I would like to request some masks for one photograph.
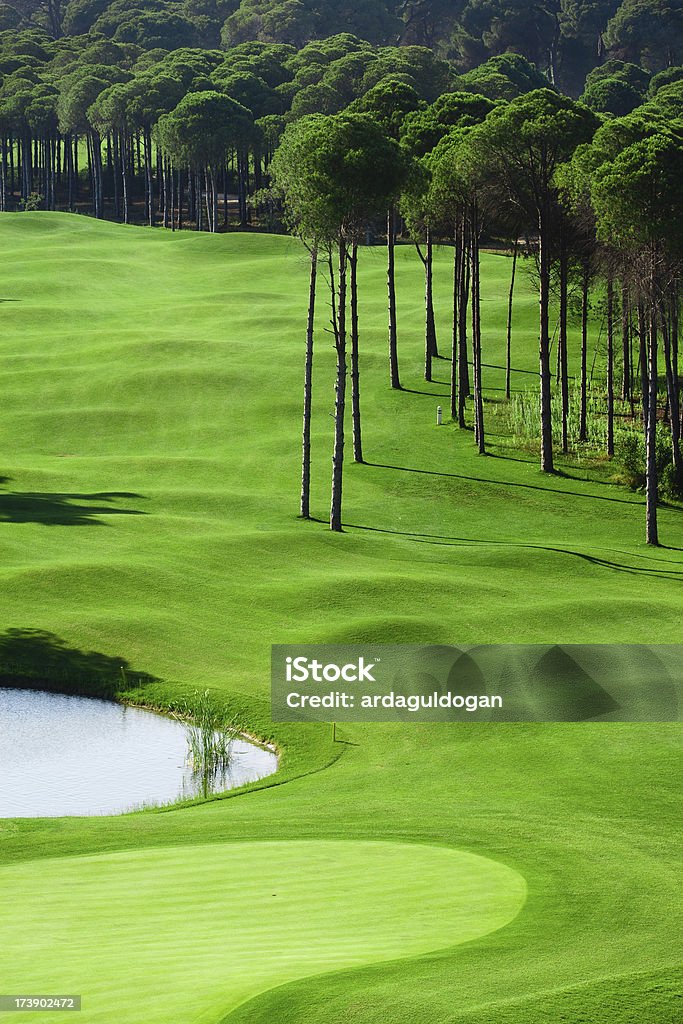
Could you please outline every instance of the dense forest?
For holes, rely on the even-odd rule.
[[[17,0],[12,4],[0,4],[0,29],[44,28],[53,39],[91,35],[146,50],[173,49],[183,46],[229,49],[240,43],[256,41],[302,48],[309,41],[349,32],[377,45],[420,45],[453,62],[458,71],[467,71],[493,56],[510,51],[520,53],[538,66],[561,89],[577,96],[589,71],[606,55],[643,65],[653,72],[680,61],[683,42],[683,17],[680,0],[541,0],[535,4],[520,0],[382,0],[338,0],[138,0]]]
[[[407,0],[396,9],[382,0],[363,5],[280,3],[187,0],[183,5],[157,0],[71,0],[69,4],[28,2],[0,6],[0,209],[33,208],[78,210],[102,217],[182,228],[184,218],[213,231],[234,221],[244,226],[255,216],[248,198],[267,184],[266,168],[287,124],[311,113],[333,114],[379,101],[376,92],[396,93],[392,130],[401,128],[396,118],[419,110],[439,123],[433,130],[408,126],[406,134],[417,156],[424,156],[460,117],[437,105],[441,96],[470,94],[498,104],[544,86],[580,100],[600,117],[624,116],[675,84],[681,78],[683,5],[652,0],[526,4],[480,0],[448,4]],[[260,206],[255,215],[263,224],[269,211]],[[470,114],[476,121],[484,107]]]

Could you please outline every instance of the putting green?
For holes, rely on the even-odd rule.
[[[4,993],[83,994],[82,1024],[117,1020],[117,1024],[150,1024],[173,1021],[212,1023],[241,1002],[269,988],[306,976],[424,953],[477,938],[509,923],[522,908],[527,890],[522,876],[507,866],[479,856],[442,847],[385,842],[297,841],[200,845],[48,860],[37,871],[31,862],[0,870],[0,888],[6,897],[0,919],[0,973]],[[22,1020],[44,1022],[62,1015],[42,1012],[23,1014]]]

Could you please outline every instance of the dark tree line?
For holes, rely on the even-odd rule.
[[[367,0],[362,5],[352,0],[65,0],[15,0],[0,6],[0,29],[42,28],[54,39],[89,36],[140,46],[146,50],[197,47],[209,49],[228,48],[245,43],[284,44],[299,49],[311,42],[350,32],[376,45],[413,45],[429,48],[453,63],[459,72],[466,72],[491,58],[507,52],[517,52],[537,65],[561,89],[578,96],[587,73],[607,56],[642,64],[654,72],[680,63],[683,58],[683,14],[679,3],[656,0],[484,0]]]
[[[449,109],[449,95],[472,96],[471,118],[477,116],[477,104],[508,101],[549,84],[548,75],[518,53],[500,52],[467,71],[422,45],[378,46],[347,33],[305,43],[298,49],[291,44],[248,41],[221,50],[175,44],[169,49],[154,39],[110,38],[94,28],[85,15],[103,7],[94,0],[73,0],[65,8],[65,23],[84,34],[52,37],[39,28],[0,30],[0,204],[4,210],[20,206],[88,212],[100,217],[177,227],[190,223],[211,229],[230,222],[246,225],[250,218],[250,197],[264,186],[269,162],[286,125],[310,113],[334,114],[349,109],[374,113],[394,139],[401,130],[415,155],[425,155],[461,115]],[[609,59],[589,73],[581,101],[602,116],[622,116],[649,100],[679,89],[683,68],[674,65],[654,75],[626,60]],[[201,109],[202,139],[192,146],[188,111]],[[220,121],[227,106],[210,95],[218,93],[244,109]],[[396,203],[390,205],[389,244],[394,233]],[[211,166],[201,161],[204,143],[212,148]],[[202,102],[187,99],[202,93]],[[402,126],[405,113],[412,119]]]
[[[136,45],[81,37],[51,41],[37,32],[0,33],[0,202],[5,210],[28,204],[35,208],[90,212],[95,216],[176,227],[188,222],[211,229],[230,220],[245,225],[250,217],[249,198],[263,187],[266,170],[286,124],[312,112],[335,113],[396,77],[415,94],[417,103],[426,103],[450,87],[453,70],[430,51],[414,47],[375,47],[350,35],[336,36],[297,51],[290,46],[249,43],[224,51],[185,48],[146,52]]]

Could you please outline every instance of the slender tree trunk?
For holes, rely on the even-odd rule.
[[[607,454],[610,459],[614,456],[614,286],[611,273],[607,282]]]
[[[458,310],[458,421],[460,428],[465,428],[466,424],[465,416],[466,400],[470,393],[470,385],[467,346],[467,310],[470,290],[469,257],[470,241],[468,231],[468,223],[466,214],[463,210],[460,223],[461,241],[460,273]]]
[[[560,366],[560,376],[562,411],[562,453],[567,453],[569,449],[568,434],[569,404],[568,355],[567,321],[568,315],[568,254],[563,231],[560,253],[560,317],[558,343],[558,350]]]
[[[518,238],[515,239],[513,250],[513,256],[511,276],[508,303],[507,330],[506,337],[506,378],[505,393],[506,399],[510,399],[511,389],[511,343],[514,289],[519,245]]]
[[[458,372],[458,330],[459,314],[458,310],[459,294],[460,262],[460,254],[458,224],[456,220],[453,234],[454,248],[453,271],[453,311],[451,357],[450,390],[450,411],[451,419],[455,422],[458,412],[458,398],[457,394]]]
[[[628,286],[623,282],[621,293],[622,331],[622,361],[623,367],[621,397],[623,401],[631,401],[631,375],[632,371],[631,362],[631,337],[630,314],[630,300]]]
[[[244,154],[238,153],[237,159],[238,179],[238,197],[240,220],[240,226],[245,227],[248,221],[247,208],[247,188],[248,166],[248,158]]]
[[[22,154],[22,199],[27,200],[32,190],[33,167],[32,162],[32,152],[31,141],[29,137],[25,135],[22,140],[23,153]]]
[[[92,203],[92,207],[94,216],[97,217],[97,202],[93,166],[93,152],[92,139],[90,133],[86,136],[86,144],[88,160],[89,174],[91,187]]]
[[[351,323],[351,370],[352,404],[353,446],[354,462],[363,463],[360,398],[359,361],[358,295],[357,288],[357,273],[358,251],[357,244],[354,240],[349,259],[350,267],[350,301]]]
[[[112,138],[112,167],[113,189],[114,215],[117,220],[121,218],[120,184],[119,179],[120,158],[119,137],[117,132],[114,132]]]
[[[57,210],[57,196],[59,165],[59,144],[58,137],[55,135],[52,140],[51,177],[51,210]]]
[[[57,136],[55,135],[52,140],[51,184],[51,210],[57,210],[57,192],[58,186],[59,164],[60,155],[59,154],[59,141]]]
[[[203,190],[207,224],[207,228],[209,232],[213,232],[213,226],[211,206],[210,198],[211,192],[208,168],[204,167],[204,177]]]
[[[657,318],[654,281],[651,280],[651,309],[648,348],[648,388],[646,442],[646,540],[649,545],[658,545],[657,505],[658,499],[658,485],[656,459],[657,388]]]
[[[302,433],[302,471],[300,505],[300,516],[306,519],[310,517],[311,440],[312,378],[316,286],[317,270],[317,251],[315,247],[310,251],[310,272],[304,383],[303,429]]]
[[[584,443],[587,439],[587,349],[590,271],[588,259],[586,259],[583,266],[582,281],[581,339],[580,389],[579,441]]]
[[[645,311],[642,300],[638,304],[639,359],[641,394],[642,420],[644,430],[647,431],[649,394],[648,371],[648,358],[647,335]]]
[[[347,366],[346,359],[346,291],[347,255],[345,239],[339,238],[339,266],[338,301],[335,309],[333,266],[330,256],[330,265],[332,294],[333,326],[337,359],[337,365],[335,389],[334,436],[332,486],[330,518],[330,530],[337,532],[342,532],[342,496],[344,445],[344,422]]]
[[[395,211],[392,204],[387,213],[387,271],[388,305],[389,353],[390,379],[392,389],[401,389],[399,370],[397,346],[397,323],[395,277]]]
[[[679,286],[677,281],[673,291],[671,306],[671,335],[672,355],[674,375],[677,387],[679,383],[678,358],[679,328]]]
[[[480,266],[480,230],[478,209],[476,201],[471,207],[471,239],[472,331],[474,386],[475,412],[475,438],[478,448],[479,454],[485,454],[485,440],[482,387],[481,340]]]
[[[162,207],[162,224],[164,228],[167,228],[169,223],[169,191],[167,165],[164,159],[161,175]]]
[[[683,482],[683,460],[681,456],[680,439],[680,402],[677,376],[674,372],[674,364],[672,353],[671,335],[665,312],[663,310],[661,318],[665,363],[667,393],[670,412],[670,425],[672,445],[672,459],[677,479]]]
[[[146,128],[144,132],[144,148],[145,174],[147,198],[147,215],[149,227],[153,227],[155,222],[154,211],[154,188],[152,172],[152,145],[150,128]]]
[[[429,340],[428,284],[427,257],[423,253],[419,244],[415,243],[416,250],[424,268],[425,276],[425,347],[424,366],[425,364],[424,375],[426,380],[431,380],[431,350]]]
[[[3,133],[2,140],[2,149],[0,175],[0,211],[5,212],[7,208],[6,191],[6,176],[7,154],[7,140],[5,135]]]
[[[42,192],[44,199],[44,209],[50,210],[50,162],[48,154],[49,142],[46,135],[39,141],[39,151],[42,155]]]
[[[96,178],[97,201],[98,217],[103,219],[104,215],[104,185],[102,155],[102,142],[98,132],[94,132],[93,137],[93,142],[95,162]]]
[[[122,177],[123,208],[124,216],[124,224],[129,224],[128,178],[127,140],[125,135],[121,132],[120,141],[121,169]]]
[[[545,208],[540,211],[539,222],[539,262],[540,274],[539,297],[539,355],[541,442],[541,468],[543,472],[554,473],[552,425],[549,318],[550,278],[550,248],[549,211]]]
[[[432,381],[432,359],[438,355],[437,349],[435,323],[433,305],[433,249],[430,229],[426,228],[426,235],[425,254],[423,255],[420,246],[416,245],[417,252],[423,264],[425,272],[425,365],[424,376],[426,381]]]
[[[175,210],[176,206],[175,183],[175,178],[174,169],[172,164],[169,160],[166,165],[168,174],[170,193],[170,220],[171,230],[175,232],[176,224],[176,217]]]
[[[165,161],[160,147],[157,145],[154,155],[155,157],[156,168],[157,192],[158,196],[157,211],[158,215],[163,215],[164,200],[161,191],[161,185],[163,180]]]
[[[47,139],[44,137],[38,141],[38,162],[41,179],[41,193],[43,196],[44,208],[49,211],[49,165],[47,153]]]
[[[65,172],[67,179],[67,202],[69,212],[74,212],[74,186],[73,163],[73,153],[71,143],[71,137],[67,136],[65,140],[64,151]]]
[[[430,352],[429,366],[430,370],[430,376],[426,379],[431,380],[431,359],[438,357],[438,352],[433,299],[433,244],[431,231],[428,227],[426,235],[426,344]]]
[[[56,172],[57,150],[57,144],[56,137],[52,136],[48,138],[48,159],[49,163],[48,178],[48,198],[49,204],[48,208],[53,211],[57,209],[56,202]]]
[[[683,437],[683,405],[680,401],[679,355],[679,304],[680,300],[679,291],[679,282],[676,281],[673,291],[671,307],[671,336],[672,358],[673,375],[676,392],[679,397],[680,416],[679,419],[679,436]]]

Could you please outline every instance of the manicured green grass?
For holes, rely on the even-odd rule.
[[[14,952],[2,980],[13,991],[66,992],[76,984],[85,994],[87,1020],[107,1022],[114,1018],[137,1024],[197,1019],[197,994],[201,992],[202,1019],[211,1020],[260,992],[305,976],[413,955],[470,941],[509,923],[525,903],[526,886],[520,875],[495,861],[435,846],[366,842],[293,841],[219,844],[126,852],[94,857],[55,859],[45,862],[38,879],[30,862],[0,870],[3,891],[11,891],[23,910],[2,929],[3,945]],[[111,968],[124,950],[130,955],[124,986]]]
[[[562,475],[544,477],[533,455],[512,450],[504,437],[492,436],[489,457],[476,456],[471,433],[434,425],[436,404],[447,406],[447,386],[422,382],[422,286],[417,259],[408,247],[398,252],[400,352],[405,393],[387,387],[384,269],[382,250],[362,252],[362,387],[367,465],[346,467],[344,535],[297,519],[306,262],[294,241],[279,237],[155,232],[62,215],[20,214],[0,219],[3,260],[0,355],[3,378],[0,597],[5,628],[44,630],[74,649],[103,653],[168,681],[142,690],[158,702],[200,686],[212,687],[258,731],[284,745],[283,770],[263,789],[196,806],[108,819],[0,821],[1,854],[16,882],[16,903],[69,863],[48,858],[92,855],[92,878],[107,879],[113,853],[168,870],[168,912],[183,905],[184,881],[214,843],[217,859],[234,843],[258,865],[259,843],[341,840],[423,844],[473,852],[517,870],[529,888],[528,902],[508,926],[455,948],[410,945],[409,885],[386,918],[397,961],[373,965],[372,943],[359,943],[359,962],[323,976],[279,975],[268,953],[253,957],[245,973],[272,986],[238,1008],[199,930],[177,936],[194,1007],[165,1019],[243,1024],[369,1024],[464,1021],[468,1024],[623,1024],[674,1024],[673,972],[680,959],[679,837],[680,731],[676,725],[345,726],[336,745],[325,726],[275,727],[268,722],[269,646],[279,642],[680,642],[681,511],[661,509],[662,550],[644,546],[643,498],[609,484],[610,468],[565,466]],[[333,355],[321,282],[314,399],[313,512],[324,521],[329,504]],[[76,903],[66,930],[85,955],[70,988],[114,987],[145,962],[142,944],[107,938],[106,956],[87,966],[94,907],[81,917]],[[501,394],[508,259],[485,257],[484,349],[489,405]],[[531,282],[521,277],[514,343],[515,387],[534,385],[536,301]],[[18,929],[15,946],[31,948],[36,929],[21,926],[5,905],[0,926],[0,958],[12,969],[17,953],[1,939],[3,929]],[[437,259],[440,342],[447,348],[450,253]],[[322,915],[310,955],[337,935],[326,922],[344,901],[332,900],[326,910],[312,897]],[[59,967],[60,948],[54,944],[39,956],[48,980]],[[126,1024],[124,998],[98,1019]],[[416,868],[425,856],[423,845],[408,848]],[[308,915],[291,913],[292,929],[304,929]],[[150,970],[148,997],[165,986]],[[436,378],[446,382],[450,364],[437,362]],[[378,881],[376,900],[386,908],[386,889]],[[192,979],[213,976],[206,994]],[[132,928],[149,927],[132,911]],[[441,913],[440,934],[453,923]],[[102,901],[116,903],[105,884]]]

